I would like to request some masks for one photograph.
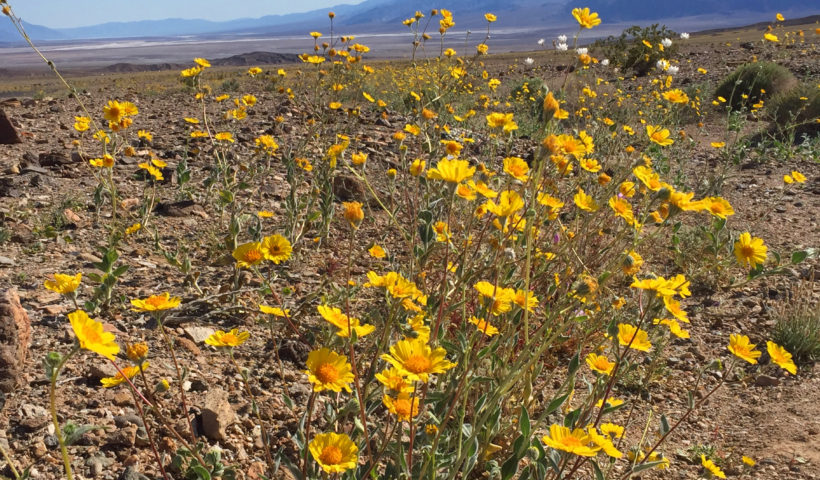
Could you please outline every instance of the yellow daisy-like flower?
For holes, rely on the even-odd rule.
[[[145,299],[132,299],[131,303],[134,308],[131,310],[139,312],[146,312],[161,311],[176,308],[181,303],[181,299],[178,297],[171,297],[169,293],[167,292],[161,295],[152,295]]]
[[[688,313],[681,307],[681,303],[673,298],[668,296],[663,298],[665,309],[671,314],[678,320],[689,324]]]
[[[209,61],[203,58],[198,57],[193,60],[199,67],[206,68],[212,67]]]
[[[318,463],[324,472],[331,474],[341,473],[351,469],[355,469],[358,461],[358,448],[346,434],[338,434],[331,432],[317,435],[313,439],[309,444],[308,448],[315,461]]]
[[[496,15],[495,15],[491,13],[485,13],[485,15],[484,16],[487,21],[491,23],[496,21],[497,19]]]
[[[496,113],[491,113],[486,116],[487,123],[490,128],[502,128],[506,130],[515,124],[512,113],[505,114],[494,112]]]
[[[594,353],[589,353],[585,360],[590,369],[596,372],[608,375],[611,375],[614,368],[615,364],[614,362],[610,362],[606,357],[602,355],[598,355]]]
[[[767,341],[767,350],[773,362],[793,375],[797,374],[797,368],[792,359],[792,354],[788,352],[785,348],[771,341]]]
[[[489,282],[485,281],[479,281],[473,286],[482,297],[492,300],[492,305],[489,307],[490,313],[497,316],[509,312],[512,308],[512,304],[515,299],[516,295],[513,289],[496,286]]]
[[[737,260],[740,264],[751,268],[755,268],[765,262],[767,255],[767,248],[761,238],[751,236],[750,232],[743,232],[734,245],[734,253]]]
[[[304,373],[308,375],[308,379],[313,385],[313,391],[318,392],[329,390],[335,392],[339,392],[343,389],[351,393],[350,383],[354,381],[354,377],[351,366],[348,362],[345,356],[340,355],[326,348],[321,349],[310,352],[306,363],[308,368]]]
[[[525,204],[523,199],[516,191],[510,190],[506,190],[500,194],[499,200],[497,204],[493,200],[488,200],[484,205],[487,211],[488,211],[499,217],[509,217],[524,208]]]
[[[600,24],[602,20],[598,17],[598,13],[590,12],[590,8],[587,7],[583,8],[575,8],[572,10],[572,14],[582,28],[590,29]]]
[[[443,159],[437,163],[435,167],[428,170],[427,174],[427,178],[437,180],[442,180],[451,183],[459,183],[472,177],[475,172],[476,168],[469,165],[468,160],[450,159]]]
[[[777,35],[770,33],[765,33],[764,35],[764,39],[768,41],[776,43],[779,42],[779,37],[778,39]]]
[[[327,321],[339,329],[336,334],[340,337],[345,338],[349,336],[351,331],[355,331],[358,338],[360,338],[371,333],[375,330],[375,326],[368,324],[360,325],[360,320],[356,318],[351,318],[341,312],[339,308],[322,305],[316,307],[321,316]]]
[[[214,135],[214,139],[218,141],[222,141],[231,143],[235,143],[235,140],[231,132],[219,132]]]
[[[597,430],[594,426],[589,426],[588,433],[594,444],[599,447],[609,456],[613,458],[622,458],[624,454],[615,447],[610,437],[606,435],[599,434]]]
[[[246,341],[250,337],[250,333],[246,331],[239,332],[239,329],[233,329],[228,332],[218,330],[207,338],[205,341],[206,344],[217,347],[235,347],[240,345]]]
[[[289,240],[281,235],[275,233],[275,235],[264,237],[260,245],[260,251],[265,259],[271,261],[275,264],[288,260],[290,258],[292,251],[292,246]]]
[[[260,242],[249,242],[238,246],[236,248],[232,253],[233,258],[237,261],[237,266],[240,268],[249,268],[260,263],[265,257]]]
[[[375,378],[388,389],[400,393],[410,393],[414,391],[414,385],[397,369],[392,367],[375,374]]]
[[[591,437],[581,429],[570,430],[569,428],[556,424],[550,425],[550,433],[542,438],[543,443],[554,449],[570,453],[581,456],[591,457],[596,455],[601,448],[598,446],[588,446],[592,441]]]
[[[747,465],[751,467],[755,466],[757,462],[752,458],[745,455],[741,457],[742,462]]]
[[[402,340],[390,347],[390,354],[382,354],[381,358],[392,365],[410,381],[418,381],[427,382],[430,374],[441,374],[457,365],[445,359],[446,351],[440,347],[433,349],[423,340],[418,338]]]
[[[685,104],[689,102],[689,98],[686,93],[679,89],[672,89],[667,91],[662,94],[663,98],[671,103],[678,104]]]
[[[491,337],[498,334],[499,330],[484,319],[480,319],[474,316],[469,319],[469,323],[476,325],[477,330],[478,330],[486,335]]]
[[[68,315],[72,328],[81,348],[86,349],[99,354],[113,361],[120,349],[119,345],[115,342],[115,337],[112,333],[103,331],[103,324],[92,319],[82,310],[76,310]]]
[[[618,438],[622,438],[624,433],[624,427],[613,423],[605,423],[600,425],[600,429],[602,433],[611,437]]]
[[[143,342],[136,343],[127,345],[126,350],[126,355],[128,359],[134,362],[138,363],[145,358],[146,358],[149,350],[149,348],[147,344]]]
[[[638,253],[632,250],[627,253],[621,266],[622,270],[625,275],[631,276],[636,274],[640,269],[643,264],[643,259]]]
[[[599,207],[597,203],[592,196],[586,194],[582,188],[579,188],[573,199],[577,207],[585,211],[593,212],[597,211]]]
[[[698,202],[700,209],[706,210],[713,215],[720,218],[725,219],[729,216],[734,215],[735,212],[729,202],[720,197],[707,197]]]
[[[653,324],[658,324],[667,326],[672,334],[679,338],[686,339],[690,338],[690,334],[689,331],[682,328],[676,319],[657,319],[657,318],[653,320]]]
[[[374,258],[381,259],[386,258],[386,253],[382,246],[376,244],[371,247],[368,251],[369,255]]]
[[[416,158],[411,164],[409,168],[409,173],[413,176],[418,177],[424,171],[426,162],[422,159]]]
[[[393,398],[388,395],[383,395],[383,402],[389,412],[395,415],[399,421],[410,421],[412,417],[416,417],[419,412],[419,398],[408,393],[399,393],[397,397]]]
[[[54,280],[49,279],[44,282],[44,286],[48,289],[63,295],[72,293],[79,287],[82,277],[82,273],[78,273],[74,276],[65,274],[57,273],[53,274]]]
[[[652,142],[657,144],[661,146],[668,146],[673,144],[675,142],[670,138],[670,130],[656,126],[648,125],[646,128],[647,134],[649,138]]]
[[[286,309],[283,309],[279,307],[272,307],[267,305],[259,304],[259,308],[262,313],[273,315],[277,317],[288,317],[290,314],[290,310]]]
[[[342,206],[343,208],[343,216],[350,224],[352,228],[356,229],[362,221],[364,217],[364,213],[362,209],[362,202],[343,202]]]
[[[702,466],[708,471],[709,471],[712,476],[719,478],[725,479],[726,477],[725,473],[716,465],[712,461],[708,459],[702,453],[701,460]]]
[[[508,157],[503,160],[503,171],[507,173],[517,180],[522,182],[526,182],[528,178],[529,166],[523,158],[515,157]]]
[[[636,350],[647,352],[652,348],[647,332],[630,324],[618,323],[618,340],[620,344]]]
[[[122,369],[122,372],[118,372],[114,377],[106,377],[101,379],[101,383],[104,388],[112,388],[126,382],[126,378],[131,379],[142,370],[147,369],[150,363],[146,361],[141,364],[141,366],[129,366]]]
[[[732,334],[730,337],[730,343],[727,348],[734,355],[752,364],[757,364],[757,359],[763,354],[759,351],[755,350],[756,345],[750,343],[750,340],[748,336],[739,334]]]
[[[799,183],[803,183],[806,181],[806,177],[803,174],[798,171],[791,171],[791,177],[795,182]]]

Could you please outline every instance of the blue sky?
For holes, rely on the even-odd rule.
[[[126,21],[171,18],[191,18],[211,20],[228,20],[238,18],[255,18],[267,15],[301,12],[343,4],[358,4],[363,0],[235,0],[227,2],[223,0],[88,0],[9,0],[16,13],[28,22],[54,28],[83,26],[115,21]]]

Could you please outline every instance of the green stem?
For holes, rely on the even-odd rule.
[[[57,414],[56,401],[56,383],[60,372],[70,358],[80,350],[79,344],[75,344],[73,349],[61,359],[60,363],[53,369],[50,380],[49,397],[52,420],[55,430],[55,434],[58,440],[64,465],[67,480],[73,480],[70,458],[67,450]]]

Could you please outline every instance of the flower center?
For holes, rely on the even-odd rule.
[[[405,399],[398,399],[394,401],[394,405],[396,412],[397,416],[401,418],[409,418],[411,415],[411,405],[409,400]]]
[[[334,445],[329,445],[324,447],[319,457],[319,459],[323,464],[328,465],[336,465],[342,462],[342,452],[340,448]]]
[[[755,252],[753,247],[746,245],[747,246],[743,246],[741,250],[744,257],[747,258],[751,258],[753,257]]]
[[[574,436],[570,435],[568,436],[563,438],[562,441],[563,444],[569,447],[580,447],[584,446],[578,438]]]
[[[315,376],[324,384],[332,383],[336,381],[339,377],[339,373],[336,367],[332,364],[324,363],[316,370]]]
[[[262,259],[262,253],[257,250],[250,250],[246,253],[245,258],[247,262],[254,262],[258,261]]]
[[[429,372],[432,365],[431,361],[426,357],[422,355],[413,355],[405,360],[404,365],[407,370],[413,373],[422,373]]]

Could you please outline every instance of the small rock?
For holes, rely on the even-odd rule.
[[[118,372],[114,366],[107,362],[92,362],[88,369],[88,374],[92,379],[99,380],[103,378],[111,377],[115,377]]]
[[[134,446],[138,428],[136,425],[131,424],[123,428],[119,428],[108,434],[105,444],[112,447],[129,447]]]
[[[202,343],[215,332],[212,328],[199,326],[182,326],[184,332],[193,342],[198,343]]]
[[[31,326],[28,314],[21,306],[19,297],[15,289],[10,289],[0,294],[0,392],[11,392],[23,381],[22,377],[31,339]]]
[[[338,175],[333,178],[333,186],[332,184],[333,193],[340,201],[355,201],[364,202],[367,200],[366,191],[363,183],[353,176],[345,175]]]
[[[250,466],[247,471],[247,476],[249,480],[259,480],[265,478],[269,478],[265,476],[267,473],[267,465],[262,462],[253,462]]]
[[[131,425],[143,426],[143,420],[138,415],[131,413],[132,414],[119,415],[114,417],[114,422],[116,426],[120,428],[124,428]]]
[[[150,480],[146,476],[142,474],[133,466],[129,466],[119,475],[118,480]]]
[[[4,256],[0,256],[0,266],[4,266],[11,267],[16,265],[16,262],[12,259]]]
[[[117,406],[127,406],[132,404],[133,400],[132,395],[128,392],[122,389],[113,394],[112,399],[112,403]]]
[[[31,454],[36,458],[40,458],[44,456],[47,452],[47,448],[42,440],[38,440],[32,447]]]
[[[178,344],[184,349],[188,351],[195,356],[198,356],[202,354],[201,349],[197,346],[195,342],[187,338],[183,337],[176,337],[175,339]]]
[[[203,432],[206,437],[213,440],[224,440],[227,436],[226,428],[236,421],[236,415],[228,400],[228,393],[221,389],[215,388],[206,393],[201,415]]]
[[[113,463],[114,459],[100,455],[95,455],[88,458],[85,463],[91,470],[91,474],[95,477],[99,477],[104,473],[106,468],[110,467]]]
[[[47,153],[41,153],[38,158],[40,166],[49,167],[54,167],[58,166],[67,165],[73,163],[70,157],[60,152],[56,151],[54,151]]]
[[[766,375],[759,375],[755,381],[755,385],[763,387],[772,387],[780,385],[780,381],[778,378]]]

